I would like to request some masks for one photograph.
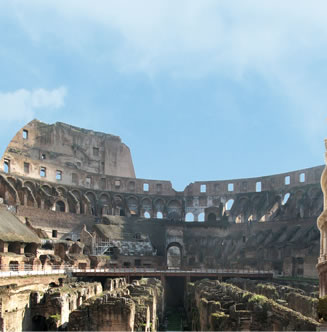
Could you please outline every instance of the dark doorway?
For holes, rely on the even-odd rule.
[[[165,300],[166,306],[173,307],[184,307],[184,301],[185,281],[185,277],[166,277],[165,298],[166,296]]]
[[[48,326],[46,320],[47,319],[43,316],[37,315],[32,318],[32,330],[35,331],[48,331]]]

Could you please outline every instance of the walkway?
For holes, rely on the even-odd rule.
[[[168,276],[191,277],[214,277],[218,279],[235,277],[259,279],[269,279],[273,277],[273,272],[271,271],[244,269],[169,269],[147,268],[109,268],[87,269],[80,269],[72,267],[53,266],[51,270],[48,266],[46,269],[39,268],[33,270],[29,269],[23,270],[18,270],[12,267],[1,265],[0,268],[0,277],[32,276],[39,275],[68,274],[76,276],[85,277],[91,276],[112,277],[161,277]]]

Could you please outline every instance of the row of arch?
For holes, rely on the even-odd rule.
[[[184,220],[188,222],[195,221],[204,221],[205,216],[202,208],[193,208],[185,214],[185,208],[183,198],[161,198],[141,197],[134,195],[126,195],[106,192],[82,191],[76,188],[72,188],[61,186],[55,187],[45,183],[35,183],[29,180],[25,181],[11,176],[6,176],[0,175],[0,196],[3,197],[6,203],[13,205],[17,204],[63,212],[68,212],[80,214],[89,214],[97,216],[106,215],[114,215],[141,216],[147,218],[156,218],[160,219],[165,218],[176,220]],[[297,206],[307,204],[315,211],[319,210],[322,196],[321,190],[318,186],[314,186],[308,191],[298,189],[297,191],[278,194],[271,192],[253,195],[241,196],[237,196],[229,199],[223,204],[222,213],[229,212],[229,215],[238,216],[250,209],[254,211],[265,207],[268,211],[277,201],[282,206],[287,206],[289,201],[293,202]],[[270,199],[268,195],[274,195]],[[247,214],[251,215],[251,210]]]

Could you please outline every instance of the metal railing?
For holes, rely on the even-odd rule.
[[[44,267],[40,265],[33,266],[25,264],[23,267],[16,264],[2,265],[0,267],[0,277],[6,277],[36,275],[83,273],[96,273],[103,274],[101,273],[116,274],[144,274],[179,274],[183,275],[187,274],[192,275],[200,274],[211,275],[262,275],[273,274],[273,271],[252,269],[221,269],[201,268],[185,269],[181,268],[177,269],[165,268],[128,267],[94,268],[79,268],[67,265],[63,266],[48,266]]]

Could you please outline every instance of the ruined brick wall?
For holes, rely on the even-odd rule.
[[[193,283],[189,283],[187,289],[186,304],[187,312],[191,330],[210,331],[233,330],[258,330],[262,331],[281,330],[315,331],[319,327],[319,323],[315,320],[309,317],[303,315],[264,296],[246,291],[232,285],[211,280],[206,279]]]

